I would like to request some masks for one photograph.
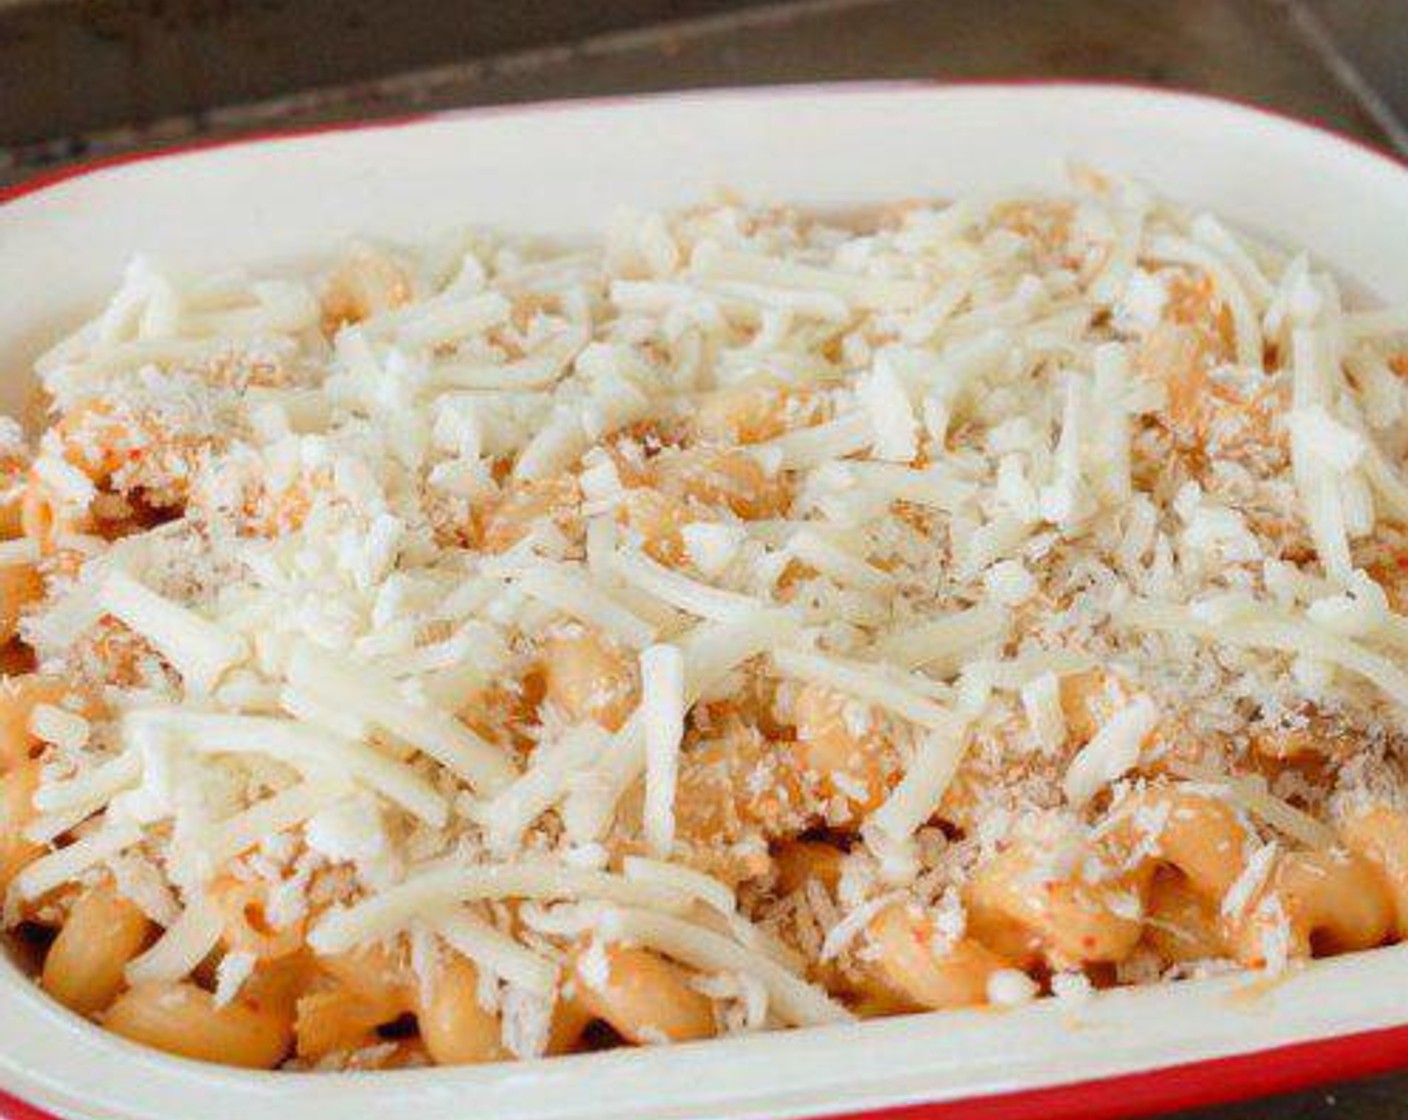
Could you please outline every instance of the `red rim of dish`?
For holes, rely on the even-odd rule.
[[[1404,1025],[1273,1047],[1246,1053],[1084,1081],[935,1102],[923,1102],[831,1115],[823,1120],[1120,1120],[1180,1109],[1205,1107],[1312,1087],[1326,1083],[1390,1072],[1408,1065],[1408,1025]],[[59,1120],[55,1116],[0,1090],[0,1118],[7,1120]]]
[[[1330,1037],[1104,1078],[939,1102],[925,1102],[832,1115],[826,1120],[1113,1120],[1178,1109],[1214,1105],[1386,1072],[1408,1066],[1408,1025]],[[112,155],[57,168],[0,190],[0,206],[86,176],[127,165],[252,144],[302,139],[328,134],[401,128],[438,119],[565,110],[678,97],[765,96],[765,90],[835,94],[943,88],[1040,87],[1134,90],[1169,97],[1232,106],[1318,133],[1381,160],[1400,171],[1408,170],[1408,158],[1331,127],[1233,97],[1132,82],[1032,79],[949,81],[926,80],[787,84],[761,87],[732,87],[494,105],[252,132]],[[0,1090],[0,1117],[4,1120],[59,1120],[54,1116]]]

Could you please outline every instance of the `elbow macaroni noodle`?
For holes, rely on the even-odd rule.
[[[1408,339],[1342,306],[1332,277],[1149,197],[1141,187],[1081,170],[1067,193],[909,205],[840,221],[728,203],[621,219],[601,249],[577,254],[465,234],[420,254],[360,245],[316,278],[178,280],[139,258],[105,311],[38,361],[49,423],[31,444],[14,425],[0,432],[0,881],[6,925],[45,947],[36,980],[58,1003],[120,1035],[182,1057],[252,1068],[353,1069],[482,1063],[859,1017],[1021,1002],[1074,975],[1095,986],[1174,981],[1236,967],[1274,971],[1408,937],[1408,684],[1399,684],[1408,529]],[[679,648],[682,678],[641,676],[641,652],[664,642]]]

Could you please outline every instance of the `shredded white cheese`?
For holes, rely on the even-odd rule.
[[[1063,789],[1069,802],[1077,806],[1085,804],[1102,788],[1122,776],[1136,765],[1145,742],[1160,720],[1158,707],[1146,694],[1136,697],[1105,723],[1071,761],[1065,774]]]
[[[320,953],[336,953],[396,932],[417,920],[466,902],[490,899],[523,898],[543,900],[588,898],[676,911],[687,907],[687,898],[669,889],[633,881],[611,873],[540,862],[463,868],[451,867],[427,872],[353,906],[329,911],[309,933],[309,943]]]
[[[788,971],[769,957],[743,947],[716,933],[667,914],[642,909],[621,909],[610,912],[602,924],[604,936],[628,940],[654,948],[690,966],[708,971],[734,970],[756,976],[767,989],[771,1004],[786,1021],[798,1026],[845,1022],[852,1018],[848,1012],[818,989]]]
[[[519,945],[514,939],[463,908],[459,908],[435,918],[434,929],[447,944],[485,970],[543,999],[551,999],[556,991],[558,970],[552,961]]]
[[[218,908],[210,901],[202,899],[191,903],[153,945],[126,965],[125,976],[129,984],[185,978],[216,947],[223,932],[224,919]]]
[[[686,712],[684,662],[678,647],[659,643],[643,650],[640,657],[641,709],[646,758],[643,828],[647,851],[656,858],[667,859],[674,845],[675,830],[674,803],[679,763],[679,752]]]
[[[484,741],[461,722],[436,709],[415,705],[402,698],[393,685],[327,651],[303,642],[295,649],[288,666],[288,680],[296,687],[352,711],[422,751],[474,787],[491,793],[504,786],[515,776],[514,766],[502,751]]]
[[[98,593],[98,602],[103,609],[152,643],[195,691],[206,693],[212,692],[225,672],[247,659],[250,652],[243,638],[201,617],[194,612],[157,594],[123,573],[114,571],[104,582]]]
[[[927,729],[952,733],[958,725],[954,713],[932,699],[935,685],[926,679],[888,671],[884,667],[786,648],[773,651],[773,662],[782,674],[802,680],[830,686],[855,697],[869,701]]]
[[[1109,175],[1075,167],[1070,190],[912,203],[852,222],[735,201],[619,219],[595,250],[460,232],[420,252],[361,246],[319,278],[178,277],[138,258],[101,314],[43,355],[36,367],[55,419],[36,443],[0,422],[0,490],[31,536],[0,543],[0,569],[20,591],[15,652],[39,666],[37,703],[19,693],[11,744],[35,790],[4,919],[47,921],[102,875],[165,931],[128,969],[131,980],[181,980],[219,951],[222,919],[209,898],[222,880],[261,885],[272,929],[308,928],[313,956],[384,943],[430,996],[446,953],[468,959],[509,1054],[546,1053],[560,986],[602,977],[613,941],[675,960],[724,1033],[848,1018],[809,982],[874,964],[867,929],[887,905],[921,905],[935,916],[935,956],[967,936],[961,889],[997,851],[1032,843],[1042,880],[1100,879],[1125,788],[1182,778],[1226,800],[1251,831],[1233,889],[1208,904],[1256,930],[1273,968],[1303,948],[1271,883],[1281,849],[1332,850],[1345,807],[1401,801],[1391,761],[1408,726],[1402,525],[1407,523],[1403,310],[1350,307],[1322,268]],[[1333,725],[1334,765],[1258,775],[1182,763],[1171,739],[1234,743],[1304,721],[1312,752],[1322,720]],[[1034,998],[1041,974],[1062,999],[1089,994],[1076,960],[994,972],[976,997],[1003,1008]],[[237,946],[202,981],[228,1007],[259,969]],[[1118,983],[1155,981],[1169,969],[1148,939],[1111,973]],[[1146,878],[1135,874],[1110,910],[1146,922]],[[586,634],[610,647],[574,662],[543,634]],[[805,706],[821,695],[837,705],[833,735],[807,731]],[[1160,858],[1145,829],[1128,866]],[[375,1063],[386,1048],[326,1062]]]

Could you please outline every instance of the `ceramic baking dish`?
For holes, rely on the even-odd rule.
[[[0,354],[5,358],[0,407],[24,402],[27,361],[114,284],[128,255],[142,249],[177,269],[304,261],[354,234],[414,240],[462,223],[575,237],[592,234],[618,205],[676,206],[725,185],[755,198],[827,207],[1055,182],[1068,158],[1144,179],[1175,200],[1206,207],[1267,236],[1306,247],[1363,289],[1391,302],[1408,302],[1408,171],[1387,158],[1311,127],[1208,98],[1125,88],[1035,84],[1015,86],[868,85],[731,91],[468,112],[207,147],[84,169],[0,194]],[[1016,1010],[943,1013],[792,1033],[491,1067],[354,1075],[253,1074],[174,1060],[112,1038],[47,1001],[9,962],[0,961],[0,1086],[15,1097],[0,1112],[38,1116],[18,1099],[63,1117],[112,1120],[243,1120],[258,1115],[312,1120],[612,1118],[616,1120],[823,1116],[1102,1117],[1204,1103],[1408,1064],[1408,946],[1331,959],[1274,982],[1244,976],[1101,994],[1080,1005],[1045,1000]]]

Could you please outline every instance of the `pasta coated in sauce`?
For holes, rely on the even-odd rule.
[[[1166,982],[1238,968],[1275,970],[1408,937],[1408,712],[1402,573],[1408,549],[1408,341],[1394,317],[1346,308],[1328,273],[1124,183],[1081,171],[1068,192],[905,206],[847,223],[731,202],[621,219],[600,249],[573,252],[467,234],[420,253],[360,244],[314,276],[177,278],[139,257],[102,314],[38,360],[49,422],[31,443],[11,424],[0,433],[0,878],[6,923],[45,947],[37,981],[57,1001],[120,1035],[187,1058],[255,1068],[355,1069],[480,1063],[1028,999],[1073,986]]]

